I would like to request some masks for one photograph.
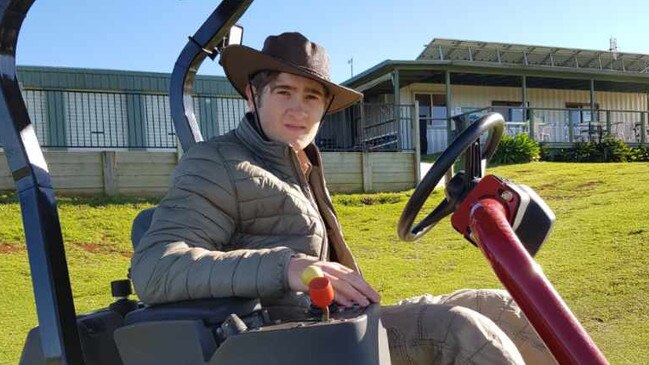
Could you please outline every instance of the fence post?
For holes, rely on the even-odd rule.
[[[574,140],[574,134],[573,121],[573,117],[570,109],[567,110],[568,114],[568,130],[569,142],[571,142],[571,144]]]
[[[370,192],[372,189],[372,168],[366,138],[366,127],[365,110],[365,106],[362,100],[360,104],[361,128],[361,137],[362,145],[361,160],[362,168],[363,188],[363,192]]]
[[[370,152],[364,151],[362,154],[362,162],[361,160],[362,165],[363,185],[363,193],[367,193],[371,192],[373,188],[372,183],[372,176],[373,170],[370,156]]]
[[[451,113],[448,112],[448,111],[452,110],[448,106],[448,98],[447,100],[447,144],[446,149],[450,146],[453,140],[452,127],[453,122],[451,117]],[[455,174],[455,167],[456,163],[453,163],[447,171],[444,176],[443,185],[450,181]],[[456,132],[461,133],[461,129]]]
[[[104,194],[109,196],[113,196],[118,194],[118,181],[116,151],[102,151],[101,154],[102,160],[103,182]]]
[[[366,132],[365,110],[365,109],[363,100],[362,99],[359,106],[360,112],[360,119],[361,141],[361,148],[363,152],[367,152],[368,148],[367,149]]]
[[[414,109],[412,117],[412,142],[414,146],[415,154],[415,187],[421,179],[421,148],[420,143],[419,120],[419,103],[416,99],[413,109]]]
[[[394,110],[395,126],[397,134],[397,149],[403,150],[406,147],[404,138],[402,131],[401,109],[401,105],[399,104],[394,104]],[[389,130],[385,132],[388,134]]]
[[[606,125],[607,135],[610,136],[612,132],[612,125],[611,116],[611,112],[610,110],[606,110]]]
[[[536,140],[535,138],[535,134],[534,115],[534,110],[530,108],[528,108],[527,111],[527,113],[529,117],[529,136],[532,140]]]
[[[646,114],[645,112],[641,112],[641,116],[640,135],[640,141],[641,145],[644,145],[646,141],[646,125],[645,127],[646,121]]]

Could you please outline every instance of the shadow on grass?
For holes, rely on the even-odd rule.
[[[379,193],[357,194],[334,194],[332,197],[334,204],[339,204],[345,206],[367,206],[371,205],[394,204],[407,200],[413,192],[411,191],[404,191],[406,192],[390,193]]]
[[[0,191],[0,204],[6,204],[17,203],[18,201],[17,197],[15,193],[16,192],[6,191]]]
[[[98,196],[65,196],[57,197],[57,201],[61,204],[76,206],[83,206],[98,207],[112,205],[156,205],[160,202],[161,198],[141,197],[117,196],[96,195]]]
[[[98,207],[112,205],[156,205],[160,202],[161,198],[151,197],[110,196],[103,195],[85,196],[57,196],[56,197],[58,205],[83,206]],[[11,204],[20,202],[15,192],[5,191],[0,193],[0,204]]]

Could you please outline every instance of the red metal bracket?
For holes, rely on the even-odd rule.
[[[452,226],[468,240],[477,246],[477,242],[472,237],[472,232],[470,226],[470,219],[473,203],[485,198],[491,198],[499,201],[505,209],[506,218],[510,225],[514,222],[521,200],[519,193],[507,185],[505,181],[493,175],[488,175],[481,179],[477,186],[475,186],[463,201],[457,208],[451,219]]]

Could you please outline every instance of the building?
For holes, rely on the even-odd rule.
[[[71,150],[108,149],[176,149],[176,140],[171,120],[168,94],[170,74],[105,70],[18,66],[17,74],[26,104],[39,141],[43,147]],[[245,112],[245,104],[236,91],[224,77],[197,76],[194,85],[193,105],[196,116],[200,123],[202,133],[207,138],[225,133],[236,126]]]
[[[496,111],[505,117],[507,134],[525,133],[552,148],[567,147],[578,141],[597,140],[611,134],[632,145],[645,144],[648,138],[649,55],[525,45],[440,39],[433,39],[415,60],[386,60],[342,83],[365,93],[363,102],[327,117],[316,139],[322,151],[330,190],[345,192],[395,191],[412,188],[420,178],[419,155],[441,152],[457,133],[455,121],[459,119],[472,121],[487,112]],[[41,145],[46,148],[55,187],[72,193],[145,194],[159,195],[166,191],[170,174],[179,157],[168,101],[169,74],[156,73],[18,66],[18,76],[29,113]],[[204,139],[225,133],[235,127],[245,112],[245,103],[224,77],[197,76],[194,87],[193,105]],[[14,188],[4,159],[0,157],[0,190]]]
[[[471,120],[488,111],[500,112],[506,118],[508,134],[526,133],[551,147],[566,146],[576,141],[601,138],[609,134],[617,136],[633,146],[647,141],[647,118],[649,87],[649,55],[554,47],[441,39],[433,39],[415,60],[409,61],[386,60],[343,83],[347,86],[362,91],[368,104],[417,105],[422,153],[434,153],[443,150],[453,135],[452,117],[464,114]]]
[[[98,194],[160,195],[167,191],[171,173],[181,155],[177,149],[177,141],[171,119],[168,94],[170,75],[162,73],[19,66],[17,73],[24,100],[38,139],[45,152],[55,188],[60,192],[74,194]],[[361,139],[353,130],[354,121],[341,118],[345,113],[335,116],[318,138],[318,143],[324,148],[323,158],[330,190],[336,192],[398,191],[413,187],[418,179],[418,166],[414,150],[402,151],[380,146],[381,140],[376,138],[363,144]],[[197,76],[194,84],[193,109],[204,139],[223,134],[235,128],[245,113],[245,102],[224,77],[208,76]],[[0,191],[14,189],[14,184],[0,145]],[[370,142],[373,150],[381,153],[369,153]],[[336,133],[328,137],[327,131]]]

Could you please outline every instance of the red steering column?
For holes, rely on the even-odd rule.
[[[484,177],[457,209],[452,218],[453,227],[479,247],[487,258],[498,277],[517,303],[560,364],[608,364],[607,360],[556,291],[511,227],[516,224],[519,208],[525,204],[525,197],[520,195],[517,187],[493,176]]]

